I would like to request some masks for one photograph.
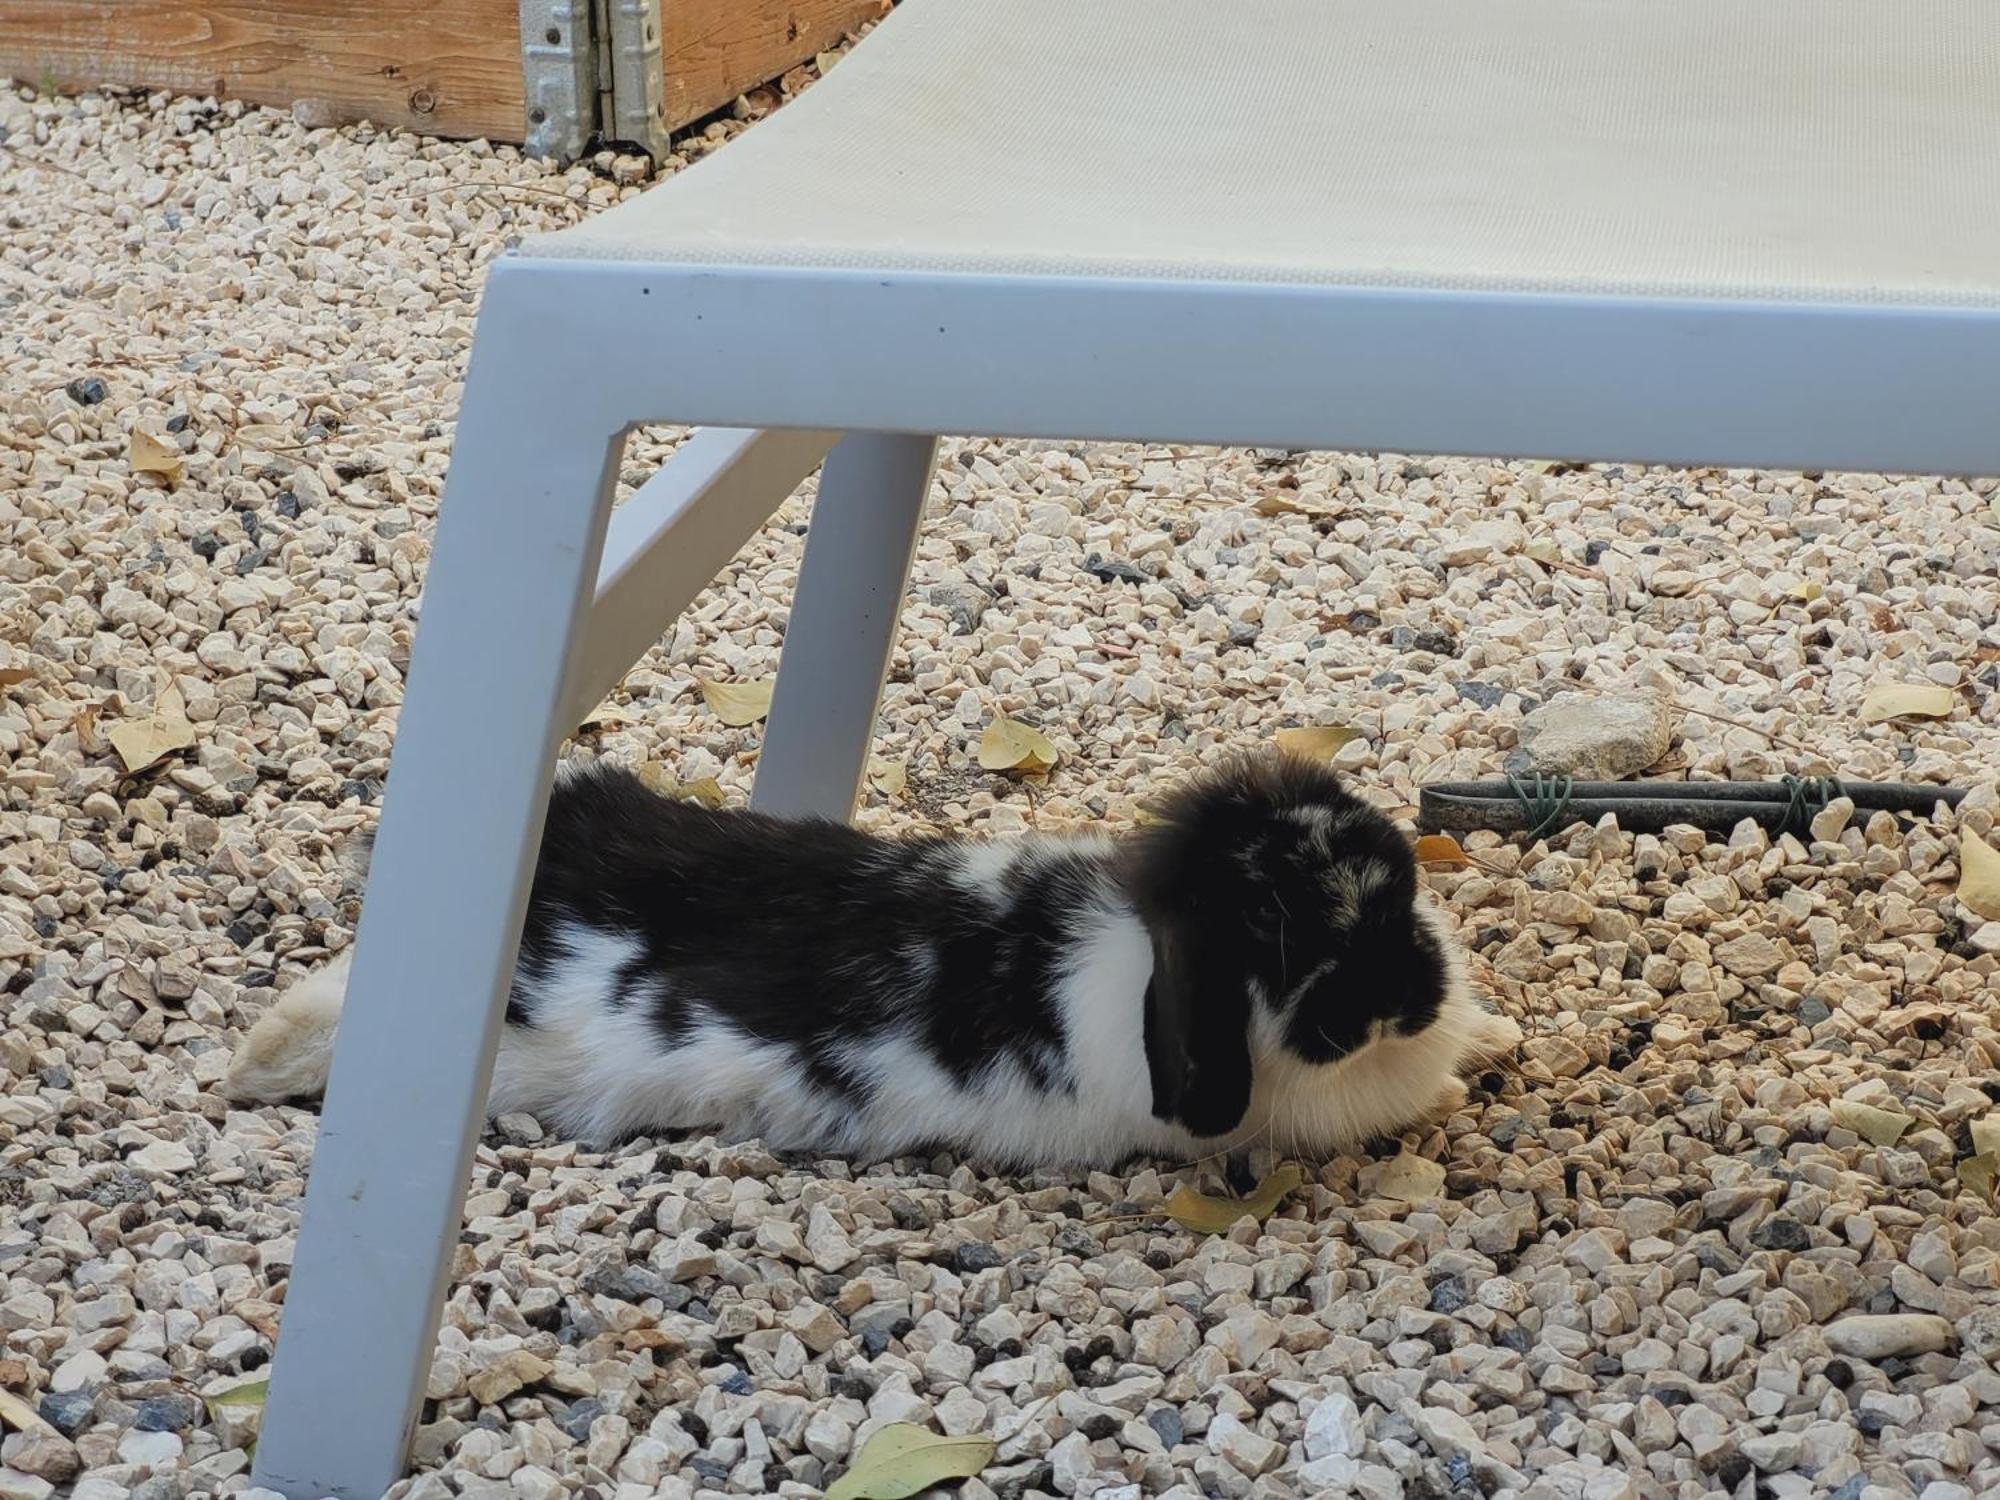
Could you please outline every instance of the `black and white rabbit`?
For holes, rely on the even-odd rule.
[[[937,1147],[1004,1164],[1109,1164],[1141,1154],[1188,1158],[1250,1140],[1320,1156],[1420,1123],[1465,1101],[1461,1073],[1514,1048],[1520,1029],[1473,999],[1456,942],[1421,892],[1408,841],[1321,765],[1279,757],[1237,761],[1176,793],[1158,823],[1127,837],[1032,837],[1006,843],[879,837],[828,821],[713,811],[655,794],[630,774],[599,763],[565,773],[554,789],[489,1099],[491,1113],[527,1112],[562,1133],[595,1140],[706,1125],[782,1147],[877,1157]],[[325,1083],[348,966],[347,954],[286,992],[247,1036],[227,1079],[234,1098],[267,1101],[317,1094]]]

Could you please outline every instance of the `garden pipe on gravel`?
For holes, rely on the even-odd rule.
[[[1858,782],[1816,777],[1791,777],[1769,782],[1581,782],[1541,775],[1487,782],[1438,784],[1421,789],[1418,826],[1424,833],[1523,832],[1537,838],[1571,822],[1593,824],[1609,812],[1625,832],[1659,833],[1670,826],[1686,825],[1725,834],[1747,818],[1773,834],[1808,835],[1813,817],[1833,800],[1846,796],[1863,815],[1879,810],[1916,815],[1927,814],[1939,805],[1954,808],[1966,793],[1963,789],[1923,784]]]

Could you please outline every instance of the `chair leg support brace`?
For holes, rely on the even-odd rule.
[[[827,456],[814,505],[803,563],[787,628],[773,705],[753,787],[753,807],[782,816],[817,815],[844,821],[852,814],[872,741],[876,710],[903,602],[935,460],[935,437],[856,432],[845,435]]]
[[[431,1360],[557,750],[566,730],[564,689],[583,635],[623,441],[622,419],[587,405],[589,381],[534,378],[560,343],[544,311],[502,297],[496,277],[480,321],[357,952],[319,1134],[255,1470],[255,1483],[292,1496],[375,1500],[401,1475]]]
[[[570,725],[579,724],[781,505],[827,453],[838,434],[829,432],[711,428],[696,432],[613,514],[607,532],[588,632],[568,695]]]

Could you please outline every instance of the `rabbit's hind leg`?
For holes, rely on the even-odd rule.
[[[325,966],[285,991],[253,1026],[233,1058],[222,1088],[227,1098],[243,1103],[273,1103],[321,1096],[326,1085],[353,952],[351,947]]]

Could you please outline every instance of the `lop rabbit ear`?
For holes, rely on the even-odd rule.
[[[1153,1095],[1153,1113],[1158,1119],[1179,1124],[1197,1137],[1220,1137],[1238,1128],[1248,1112],[1251,1090],[1251,1061],[1249,1043],[1250,1000],[1245,975],[1225,965],[1215,944],[1190,939],[1174,925],[1155,925],[1152,934],[1153,970],[1146,994],[1144,1041]]]

